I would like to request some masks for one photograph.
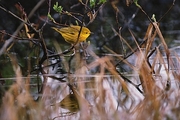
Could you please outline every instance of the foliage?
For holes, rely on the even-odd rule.
[[[62,6],[58,6],[58,2],[55,3],[57,4],[54,4],[53,8],[56,12],[61,13],[62,13],[63,7]]]

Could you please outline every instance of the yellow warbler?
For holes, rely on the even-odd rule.
[[[79,34],[80,31],[81,26],[76,25],[72,25],[68,27],[59,28],[53,27],[51,28],[53,29],[60,33],[65,40],[67,42],[72,44],[77,42],[78,40],[78,43],[81,42],[85,41],[87,38],[91,33],[91,32],[88,28],[84,27],[82,27],[80,35]],[[78,39],[78,34],[79,36],[79,37]]]
[[[65,108],[63,109],[67,109],[71,112],[75,112],[79,111],[80,107],[79,109],[79,104],[77,99],[75,95],[70,93],[69,95],[68,95],[59,103],[60,107]]]

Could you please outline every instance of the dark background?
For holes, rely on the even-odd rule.
[[[85,16],[84,17],[74,14],[73,15],[84,22],[87,26],[94,34],[89,37],[88,39],[93,47],[97,55],[101,56],[107,52],[102,46],[106,45],[116,53],[123,54],[125,50],[127,53],[132,51],[125,46],[123,46],[118,36],[113,32],[112,27],[117,31],[121,28],[120,33],[125,40],[133,47],[131,48],[136,48],[133,38],[128,29],[132,31],[136,39],[139,43],[142,42],[148,26],[150,22],[145,14],[133,3],[127,7],[125,0],[111,0],[107,1],[99,11],[94,21],[89,24],[89,18],[87,15],[88,12],[93,11],[98,11],[100,5],[96,3],[96,6],[85,10],[84,6],[77,1],[79,0],[51,0],[51,9],[50,13],[53,18],[59,23],[64,25],[77,24],[76,20],[72,17],[65,14],[60,14],[53,10],[53,6],[56,2],[63,7],[63,10],[73,13],[79,13]],[[180,22],[178,17],[180,16],[180,1],[177,0],[172,8],[163,18],[160,22],[160,28],[163,35],[166,41],[170,48],[174,47],[179,46],[179,35]],[[139,0],[138,2],[150,18],[154,14],[157,21],[164,15],[173,4],[173,0]],[[21,16],[17,8],[17,5],[23,6],[22,7],[28,16],[31,11],[40,0],[12,0],[4,1],[6,0],[1,0],[0,5],[6,9],[12,12],[17,16]],[[67,49],[70,45],[65,42],[61,36],[51,29],[51,26],[57,26],[50,21],[44,26],[42,35],[47,45],[47,48],[51,50],[55,49],[51,43],[55,38],[63,49]],[[0,9],[0,30],[12,35],[19,25],[20,25],[21,21],[14,17],[10,14]],[[29,42],[20,40],[17,40],[11,49],[10,52],[17,54],[21,66],[27,71],[26,68],[27,63],[23,62],[26,57],[32,53],[32,48],[29,47]],[[35,12],[31,18],[29,19],[30,23],[33,23],[37,25],[41,28],[45,21],[48,11],[48,1],[45,1]],[[10,61],[6,55],[2,55],[0,58],[1,73],[3,77],[10,75],[12,73],[11,70],[7,70]],[[6,34],[1,35],[0,47],[2,47],[4,43],[10,36]],[[115,6],[118,8],[119,14],[113,7],[113,2],[116,2]],[[38,38],[36,32],[34,38]],[[25,28],[21,28],[23,29],[19,32],[23,32]],[[133,14],[137,15],[132,19]],[[158,39],[155,44],[159,43]],[[40,57],[39,55],[34,57]]]

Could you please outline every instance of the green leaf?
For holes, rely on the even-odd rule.
[[[58,2],[55,3],[57,4],[54,4],[53,8],[56,12],[61,13],[62,13],[63,9],[63,7],[62,6],[58,6]]]
[[[99,0],[98,4],[104,4],[106,1],[107,0]]]
[[[155,14],[153,14],[151,18],[154,22],[157,22],[155,16]]]
[[[96,0],[90,0],[90,6],[91,8],[95,6]]]
[[[138,7],[140,8],[142,7],[138,4],[138,0],[134,0],[134,4]]]
[[[55,21],[49,13],[47,14],[49,15],[47,15],[49,19],[53,21],[54,23]]]

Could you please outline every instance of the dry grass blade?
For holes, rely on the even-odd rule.
[[[169,62],[170,52],[168,47],[161,32],[157,23],[155,22],[153,22],[153,26],[154,26],[161,41],[165,51],[167,57],[168,67],[168,72],[169,70]]]
[[[149,53],[152,46],[152,44],[155,38],[156,34],[156,30],[153,29],[153,25],[150,23],[147,30],[145,35],[144,40],[146,40],[145,51],[146,51],[145,55],[147,58],[148,53]],[[153,33],[153,31],[154,31],[154,32]]]
[[[153,79],[152,70],[148,64],[146,59],[144,57],[144,53],[143,55],[140,51],[137,57],[138,58],[137,61],[137,67],[139,68],[138,72],[139,76],[142,86],[144,93],[145,96],[147,97],[151,97],[153,96],[155,91],[154,92],[155,84],[155,80]]]
[[[28,90],[28,88],[29,87],[25,86],[25,83],[22,78],[22,75],[20,67],[17,63],[18,63],[15,56],[11,55],[9,55],[12,61],[12,65],[14,69],[14,71],[16,75],[16,83],[11,86],[9,90],[5,93],[5,95],[3,99],[3,103],[0,110],[0,119],[5,120],[5,119],[12,120],[21,120],[30,119],[28,120],[40,119],[40,115],[34,115],[36,114],[40,111],[37,110],[37,103],[35,102],[34,101],[31,95]],[[27,112],[28,110],[29,112],[29,113]]]

